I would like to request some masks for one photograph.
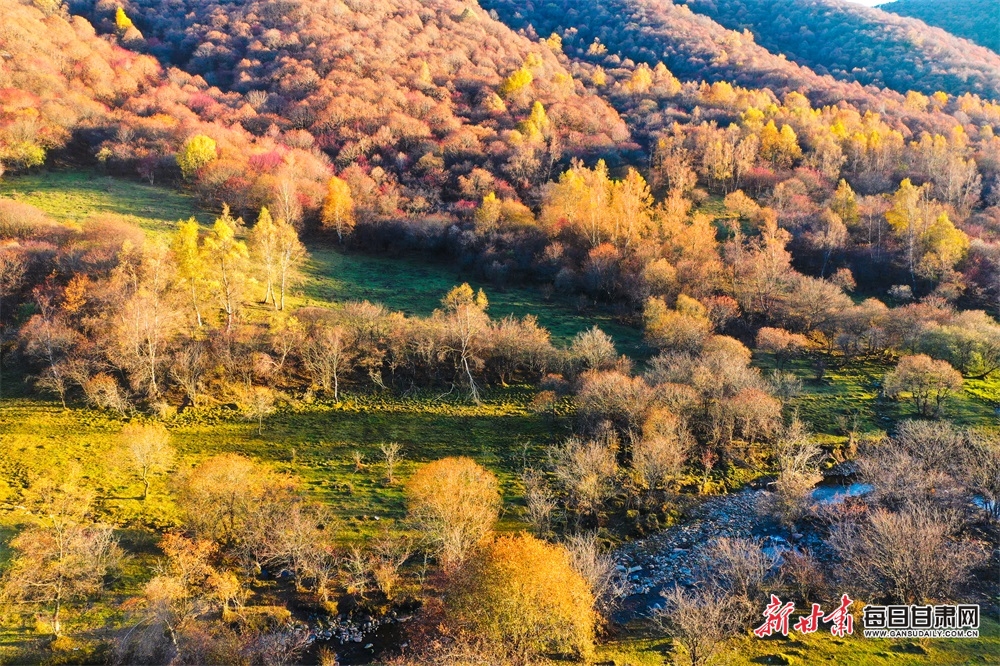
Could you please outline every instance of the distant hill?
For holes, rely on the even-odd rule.
[[[610,67],[626,61],[643,62],[652,65],[661,62],[682,80],[726,81],[753,88],[768,88],[778,93],[797,91],[807,93],[814,103],[833,104],[844,100],[855,102],[870,100],[879,91],[867,91],[859,84],[818,75],[810,69],[762,47],[749,31],[743,33],[727,29],[708,16],[695,13],[686,5],[656,0],[482,0],[483,6],[497,13],[508,25],[545,38],[554,32],[561,36],[565,54]]]
[[[899,0],[879,5],[879,9],[903,16],[919,19],[930,25],[941,28],[955,35],[972,41],[1000,53],[1000,0]]]
[[[793,0],[782,2],[778,10],[772,0],[688,0],[687,6],[733,30],[749,30],[758,43],[774,53],[783,54],[795,62],[842,79],[892,88],[898,91],[917,90],[928,94],[940,90],[957,95],[970,92],[994,99],[1000,98],[1000,55],[917,20],[839,0]],[[968,20],[979,20],[982,30],[997,29],[997,11],[990,14],[983,9],[972,14],[972,8],[998,3],[974,0],[959,3],[970,7]],[[939,0],[919,0],[918,4],[946,8],[953,3]]]

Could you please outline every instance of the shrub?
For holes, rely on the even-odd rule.
[[[906,604],[921,603],[931,600],[945,600],[951,598],[958,585],[968,579],[971,571],[982,559],[982,550],[976,545],[956,538],[959,523],[955,514],[926,507],[909,505],[897,513],[879,508],[862,519],[835,526],[832,531],[831,543],[843,562],[845,577],[871,596]]]
[[[595,623],[594,598],[585,579],[574,570],[566,549],[523,535],[497,538],[470,557],[449,583],[449,593],[446,599],[448,621],[494,660],[488,662],[527,664],[543,653],[560,653],[586,657],[592,652]]]
[[[666,601],[666,607],[655,615],[657,622],[671,633],[685,650],[690,666],[700,666],[710,662],[723,642],[736,633],[738,627],[734,620],[734,601],[723,591],[710,585],[688,592],[677,586],[670,591],[662,593]]]

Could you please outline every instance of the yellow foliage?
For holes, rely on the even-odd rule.
[[[506,78],[498,91],[500,96],[505,98],[527,87],[533,82],[534,78],[533,74],[527,66],[523,66]]]
[[[351,191],[347,182],[334,175],[329,181],[321,215],[323,227],[335,230],[340,241],[353,230],[355,223],[355,207]]]
[[[494,192],[491,192],[484,197],[480,207],[475,211],[474,218],[476,231],[481,234],[488,233],[496,229],[499,222],[502,208],[502,204]]]
[[[555,653],[587,658],[592,653],[595,623],[594,598],[586,581],[572,568],[566,548],[523,535],[503,537],[488,543],[470,559],[450,582],[450,592],[447,596],[447,617],[450,623],[499,663],[530,663],[543,654]]]
[[[216,159],[217,155],[216,142],[210,137],[203,135],[193,135],[184,145],[176,158],[183,175],[187,179],[194,177],[199,170]]]
[[[625,86],[628,91],[636,94],[640,94],[648,92],[652,85],[653,81],[653,72],[646,63],[642,63],[634,69],[629,81]]]
[[[760,153],[763,158],[768,160],[777,166],[786,168],[792,166],[793,162],[802,157],[802,151],[798,144],[797,137],[793,129],[788,125],[782,125],[780,132],[772,119],[760,130]]]
[[[964,232],[956,228],[946,213],[941,213],[924,234],[922,239],[926,254],[921,259],[921,272],[936,277],[955,266],[966,254],[970,246],[970,240]]]
[[[406,483],[406,494],[410,514],[422,528],[426,537],[435,543],[443,563],[446,567],[460,563],[470,551],[490,535],[499,515],[500,497],[498,482],[494,474],[467,457],[449,457],[423,465]],[[456,308],[477,303],[468,284],[453,289],[445,299],[446,307]],[[479,295],[482,299],[481,309],[485,309],[485,296],[480,290]]]
[[[122,7],[119,6],[116,10],[115,19],[116,28],[120,34],[124,34],[129,29],[133,27],[133,23],[127,15]]]

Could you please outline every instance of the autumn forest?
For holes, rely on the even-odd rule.
[[[838,0],[682,0],[0,0],[0,664],[416,665],[865,663],[988,664],[1000,651],[1000,56],[988,30],[991,2],[899,0],[876,9]],[[977,607],[975,637],[866,636],[875,608]]]

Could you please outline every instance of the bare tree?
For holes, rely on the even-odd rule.
[[[2,597],[7,603],[31,605],[48,609],[53,634],[60,635],[62,630],[62,611],[66,604],[99,592],[103,588],[106,574],[117,566],[123,557],[110,526],[77,522],[67,516],[51,514],[39,524],[23,531],[9,544],[15,553],[0,582]]]
[[[392,442],[390,443],[382,443],[379,447],[384,459],[386,483],[391,486],[395,484],[395,476],[396,468],[401,458],[402,447],[399,443]]]
[[[883,390],[887,396],[895,398],[904,393],[909,393],[917,407],[920,414],[924,416],[939,416],[947,400],[953,392],[961,389],[963,382],[961,374],[945,361],[935,360],[924,354],[903,357],[892,371],[886,374],[883,385]]]
[[[127,451],[129,465],[136,473],[143,484],[143,501],[148,495],[151,476],[156,472],[165,470],[172,464],[175,453],[169,442],[169,432],[160,424],[142,424],[134,423],[125,426],[119,436],[122,447]]]
[[[969,452],[965,459],[965,477],[970,488],[979,498],[983,506],[995,521],[1000,521],[1000,443],[997,439],[983,435],[976,435],[969,438],[968,446]]]
[[[722,644],[737,633],[739,626],[734,620],[735,615],[732,599],[724,591],[709,585],[686,591],[678,586],[662,593],[666,603],[665,608],[654,615],[656,621],[673,635],[684,649],[690,666],[703,666],[714,661]]]
[[[412,553],[412,541],[406,537],[390,534],[388,530],[384,530],[369,542],[366,551],[366,557],[370,574],[373,581],[378,590],[384,594],[387,599],[392,599],[401,580],[400,570]]]
[[[633,465],[646,485],[651,488],[660,487],[680,475],[687,461],[694,442],[684,422],[666,409],[654,408],[644,422],[642,437],[633,441],[632,450]]]
[[[570,558],[571,565],[589,584],[599,610],[606,614],[610,613],[627,592],[627,581],[617,567],[617,562],[611,552],[601,547],[595,532],[587,533],[570,535],[564,543]]]
[[[355,359],[352,338],[348,330],[340,326],[333,326],[321,323],[314,326],[306,339],[303,351],[303,363],[311,375],[314,383],[327,392],[332,394],[335,401],[339,400],[339,383],[341,376],[350,370]]]
[[[810,504],[812,490],[822,477],[819,472],[818,466],[824,455],[822,449],[818,446],[799,420],[795,418],[784,432],[777,445],[777,460],[780,470],[778,479],[775,483],[775,492],[768,503],[770,511],[783,522],[789,525],[793,524],[805,515]]]
[[[613,367],[618,357],[612,338],[595,326],[593,328],[577,333],[571,342],[570,351],[571,357],[580,365],[583,370],[606,370]]]
[[[536,535],[542,538],[550,533],[552,514],[557,506],[556,500],[542,472],[532,469],[526,469],[522,475],[522,479],[525,489],[525,499],[528,518],[534,529]]]
[[[844,563],[846,579],[852,582],[867,594],[891,598],[894,602],[908,604],[950,599],[959,585],[967,580],[973,567],[983,560],[983,552],[978,545],[958,538],[959,520],[954,513],[923,506],[907,505],[897,513],[879,508],[857,522],[846,522],[832,527],[830,542]]]
[[[275,412],[276,395],[273,389],[261,386],[254,386],[245,392],[241,398],[243,416],[248,420],[257,422],[257,429],[258,435],[262,435],[263,420]]]
[[[707,568],[715,577],[719,587],[726,591],[731,598],[734,616],[741,622],[746,622],[753,617],[757,601],[768,591],[768,581],[771,574],[775,571],[779,558],[777,554],[769,554],[764,551],[762,542],[758,539],[735,538],[723,537],[713,541],[706,550]]]
[[[554,476],[569,493],[573,504],[579,511],[590,512],[597,511],[613,490],[612,482],[617,472],[614,441],[610,436],[603,439],[583,440],[573,437],[551,453],[551,463]]]

